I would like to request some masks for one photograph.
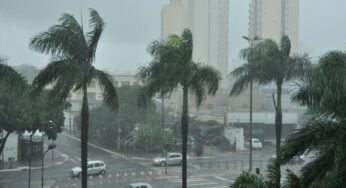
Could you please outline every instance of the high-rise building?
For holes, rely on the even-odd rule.
[[[171,0],[169,5],[165,5],[162,10],[162,39],[166,39],[170,35],[174,34],[181,35],[184,28],[189,28],[193,34],[193,43],[194,47],[193,52],[193,60],[198,63],[206,64],[212,66],[221,72],[223,79],[228,73],[228,41],[229,21],[228,17],[229,11],[229,0]]]
[[[298,52],[299,32],[299,0],[252,0],[250,4],[249,11],[249,35],[252,39],[254,36],[258,36],[263,39],[267,38],[271,38],[277,42],[280,42],[281,37],[287,34],[291,41],[291,51],[294,53]]]

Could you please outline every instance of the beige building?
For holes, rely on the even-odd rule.
[[[299,40],[299,0],[252,0],[249,7],[249,35],[252,39],[254,36],[258,36],[263,39],[270,38],[278,42],[280,42],[281,37],[283,34],[288,35],[291,41],[292,48],[291,52],[296,53],[300,51],[298,46]]]
[[[229,0],[171,0],[169,5],[165,5],[162,10],[162,25],[161,29],[162,39],[166,39],[170,35],[175,34],[180,35],[184,28],[188,28],[192,31],[194,43],[193,56],[193,60],[200,63],[210,65],[219,70],[224,78],[228,73],[228,42],[229,22],[228,18],[229,10]]]

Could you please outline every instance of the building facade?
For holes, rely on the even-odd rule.
[[[206,64],[212,66],[221,72],[223,79],[228,73],[228,49],[229,44],[228,40],[229,24],[229,0],[171,0],[169,5],[165,5],[162,10],[162,16],[161,37],[164,39],[173,34],[181,35],[184,28],[189,28],[193,34],[193,43],[194,47],[193,52],[193,60],[198,63]]]
[[[295,53],[299,52],[299,45],[298,47],[299,39],[299,0],[251,0],[249,7],[249,35],[252,39],[254,36],[258,36],[263,39],[270,38],[276,41],[276,42],[280,42],[281,36],[286,35],[290,38],[292,47],[291,52]]]

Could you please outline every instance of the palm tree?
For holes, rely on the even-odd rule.
[[[316,158],[302,167],[300,176],[302,184],[306,187],[322,180],[326,180],[328,187],[343,187],[346,183],[346,133],[346,129],[345,125],[346,121],[346,112],[345,108],[346,104],[346,53],[338,51],[332,51],[327,53],[319,59],[319,64],[306,74],[298,83],[299,89],[293,97],[293,101],[297,102],[303,105],[307,105],[310,111],[311,117],[306,123],[304,128],[298,130],[289,136],[282,149],[281,156],[282,162],[287,162],[296,155],[300,155],[306,152],[314,152]]]
[[[162,96],[169,94],[179,87],[181,87],[183,92],[183,102],[181,122],[182,144],[182,153],[183,157],[182,162],[182,187],[186,188],[187,184],[187,159],[186,161],[187,151],[188,125],[188,97],[189,89],[195,96],[196,102],[196,106],[199,107],[207,94],[214,95],[218,89],[220,80],[221,78],[220,73],[213,68],[208,66],[203,66],[192,61],[193,44],[191,31],[189,29],[185,29],[180,37],[176,35],[170,36],[167,41],[156,41],[152,42],[148,49],[150,53],[153,57],[153,61],[146,67],[140,67],[138,74],[141,79],[146,85],[144,88],[144,98],[147,99],[153,97],[157,92]]]
[[[90,8],[90,18],[89,22],[92,30],[84,34],[83,28],[71,14],[65,14],[59,19],[60,23],[52,26],[45,32],[39,34],[33,37],[30,42],[30,47],[34,50],[42,53],[51,54],[53,58],[49,64],[40,72],[33,82],[35,88],[34,92],[39,92],[49,84],[53,85],[50,91],[50,97],[55,100],[60,101],[65,100],[71,91],[81,91],[83,94],[83,100],[81,110],[81,155],[82,177],[82,187],[87,188],[87,150],[89,122],[88,91],[87,91],[89,83],[93,80],[97,81],[103,91],[103,101],[115,112],[118,108],[118,103],[116,90],[112,83],[112,78],[106,73],[93,67],[97,45],[105,26],[105,24],[97,12]]]
[[[279,156],[280,152],[281,141],[282,123],[282,104],[281,106],[282,89],[283,83],[294,79],[304,74],[305,70],[307,70],[310,66],[310,62],[308,57],[306,54],[301,56],[298,55],[290,56],[291,44],[289,39],[287,36],[283,36],[279,45],[274,41],[270,39],[267,39],[261,42],[256,46],[256,50],[257,56],[260,60],[259,65],[256,70],[259,81],[259,84],[267,84],[274,83],[276,86],[276,100],[273,92],[273,100],[276,114],[275,115],[275,122],[276,144],[276,156]],[[281,178],[277,179],[276,186],[279,187],[280,185],[280,179]],[[279,175],[280,173],[280,167],[277,168]],[[275,164],[280,165],[280,160]]]

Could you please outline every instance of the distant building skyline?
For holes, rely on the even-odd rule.
[[[193,34],[194,45],[193,56],[193,60],[200,63],[212,66],[221,72],[222,77],[225,78],[229,71],[228,63],[229,51],[229,0],[171,0],[170,4],[163,6],[162,10],[161,35],[162,39],[166,39],[170,35],[175,34],[180,36],[184,28],[189,28]]]
[[[291,53],[299,53],[299,0],[251,0],[249,7],[249,35],[252,39],[254,36],[258,36],[263,39],[270,38],[279,43],[283,35],[287,35],[291,41]]]

